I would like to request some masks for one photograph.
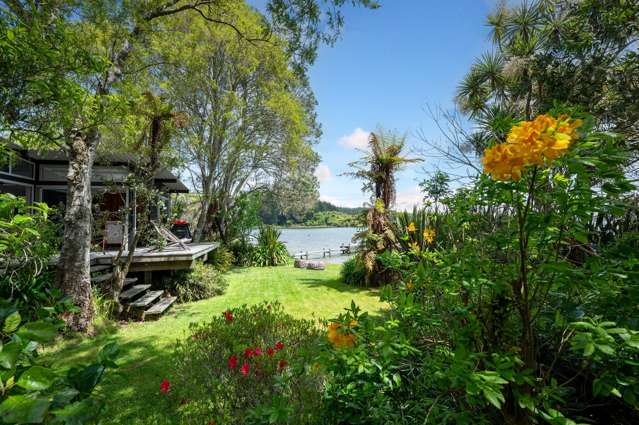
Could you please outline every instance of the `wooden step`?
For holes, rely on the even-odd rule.
[[[142,284],[141,285],[137,285],[133,286],[120,294],[120,300],[125,301],[130,300],[134,298],[151,287],[150,283],[146,285]]]
[[[158,302],[145,311],[144,315],[147,317],[150,316],[158,316],[164,313],[178,298],[174,296],[170,296],[162,299]]]
[[[96,265],[90,267],[90,271],[91,273],[95,273],[112,269],[112,266],[108,265]]]
[[[113,273],[106,273],[108,274],[104,274],[96,276],[91,278],[91,283],[96,284],[97,284],[103,283],[109,281],[113,278]]]
[[[151,304],[165,292],[162,289],[157,291],[152,291],[148,292],[143,296],[129,305],[134,308],[145,308]]]
[[[125,278],[123,285],[123,287],[125,287],[134,283],[138,281],[138,280],[137,276],[136,278]]]

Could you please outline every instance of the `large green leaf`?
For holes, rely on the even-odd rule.
[[[44,343],[49,341],[54,338],[57,334],[58,330],[56,326],[50,323],[42,321],[38,321],[34,322],[29,322],[24,325],[18,330],[17,334],[22,338],[29,340],[33,340]]]
[[[25,424],[42,423],[49,407],[49,402],[46,398],[38,397],[32,397],[21,395],[15,395],[7,398],[0,406],[0,419],[2,423],[13,424]]]
[[[4,345],[0,354],[0,367],[7,369],[12,369],[15,365],[18,356],[22,347],[17,341],[13,341]]]
[[[19,312],[15,311],[6,318],[4,322],[3,331],[6,334],[10,334],[14,332],[18,327],[20,325],[21,319]]]
[[[32,366],[20,376],[17,382],[17,385],[27,390],[36,391],[41,391],[50,387],[54,382],[56,378],[56,374],[51,370],[41,366]]]

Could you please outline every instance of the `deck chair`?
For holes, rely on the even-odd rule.
[[[151,221],[152,225],[155,230],[167,243],[166,247],[179,247],[184,250],[188,250],[188,248],[183,241],[170,231],[155,221]],[[156,250],[160,250],[160,247],[156,247],[151,251]]]

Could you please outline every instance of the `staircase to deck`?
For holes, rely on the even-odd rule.
[[[163,315],[176,301],[177,297],[167,294],[162,290],[152,290],[152,285],[148,284],[139,284],[137,278],[125,278],[123,289],[119,298],[120,302],[125,308],[124,313],[127,318],[131,318],[139,320],[156,319]],[[100,286],[105,284],[113,279],[113,267],[109,265],[91,265],[91,284]]]

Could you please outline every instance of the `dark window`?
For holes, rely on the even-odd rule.
[[[63,211],[66,204],[66,199],[67,197],[65,189],[42,189],[42,201],[51,207],[58,208]]]
[[[9,193],[21,197],[25,197],[28,203],[32,201],[32,187],[23,185],[19,185],[5,182],[0,182],[0,193]]]
[[[12,164],[11,169],[12,174],[32,179],[34,176],[34,165],[27,161],[20,159],[16,159],[16,161]]]

